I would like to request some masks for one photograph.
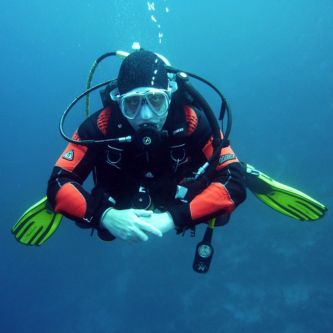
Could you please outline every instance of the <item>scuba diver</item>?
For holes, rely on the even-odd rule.
[[[172,230],[183,234],[188,228],[194,233],[195,225],[208,224],[203,240],[197,246],[193,267],[199,273],[207,273],[213,253],[211,242],[214,227],[228,223],[231,213],[246,199],[246,189],[250,190],[256,197],[275,210],[292,218],[303,221],[314,221],[324,216],[327,210],[324,205],[300,191],[278,182],[249,164],[240,162],[230,145],[231,113],[225,98],[210,82],[196,75],[175,68],[161,55],[140,48],[129,54],[121,51],[107,53],[96,60],[90,72],[86,91],[74,100],[65,111],[60,122],[60,132],[69,143],[56,162],[48,182],[47,195],[27,210],[11,230],[19,242],[28,245],[41,245],[57,230],[63,215],[72,220],[80,227],[94,229],[102,240],[109,241],[116,238],[131,242],[147,241],[150,235],[159,237]],[[70,110],[84,97],[89,112],[89,94],[100,87],[106,87],[100,91],[103,107],[98,111],[88,116],[70,139],[63,131],[64,122]],[[107,57],[116,55],[123,58],[117,79],[108,81],[90,88],[92,77],[98,64]],[[216,92],[221,98],[220,121],[228,116],[226,130],[221,126],[208,103],[189,82],[189,77],[202,81]],[[93,174],[94,186],[90,192],[83,185],[89,174]]]
[[[54,210],[76,221],[79,226],[96,228],[101,239],[119,238],[130,241],[144,241],[148,239],[148,234],[160,235],[174,228],[180,232],[217,215],[230,214],[246,197],[243,168],[230,146],[223,147],[220,151],[219,162],[214,171],[199,184],[192,185],[192,178],[199,168],[210,159],[213,151],[212,131],[204,113],[193,105],[186,104],[170,81],[164,62],[157,54],[140,48],[129,55],[122,61],[117,80],[117,86],[110,91],[111,99],[107,106],[91,116],[82,124],[74,135],[75,141],[130,137],[129,142],[115,142],[102,145],[85,146],[70,142],[56,163],[48,184],[47,196]],[[81,185],[93,169],[95,169],[95,186],[90,194]]]

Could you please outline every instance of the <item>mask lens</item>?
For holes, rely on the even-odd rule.
[[[129,96],[123,99],[122,102],[122,109],[125,116],[129,118],[134,118],[136,115],[141,106],[142,98],[140,95],[132,95],[134,96]]]
[[[164,114],[167,110],[168,108],[169,102],[168,98],[166,94],[161,92],[152,92],[146,95],[146,99],[149,105],[156,114],[160,116]]]

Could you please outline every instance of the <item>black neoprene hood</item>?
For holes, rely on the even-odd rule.
[[[120,94],[124,94],[136,88],[143,87],[152,87],[162,89],[168,89],[168,76],[163,62],[155,53],[141,49],[128,55],[123,61],[120,68],[117,81],[118,89]]]

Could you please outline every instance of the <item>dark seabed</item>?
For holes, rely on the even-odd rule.
[[[299,333],[333,333],[333,285],[332,214],[329,210],[325,218],[314,223],[298,222],[274,212],[248,193],[248,200],[238,208],[228,226],[216,230],[214,237],[215,254],[210,272],[205,276],[194,273],[191,267],[195,247],[205,228],[198,228],[196,239],[178,236],[171,232],[161,239],[152,238],[146,244],[132,245],[119,241],[107,243],[90,236],[89,230],[78,229],[71,221],[65,219],[56,234],[41,247],[26,247],[15,241],[9,230],[22,212],[45,194],[46,183],[54,163],[66,145],[58,132],[58,122],[63,111],[70,101],[85,89],[88,70],[95,59],[105,52],[119,49],[129,51],[133,42],[139,41],[143,47],[164,54],[175,66],[201,75],[220,87],[228,99],[233,111],[234,124],[231,138],[233,147],[241,160],[249,162],[278,180],[302,190],[332,208],[333,204],[332,152],[333,94],[333,2],[329,0],[230,0],[194,1],[159,0],[154,2],[155,10],[149,11],[147,2],[139,0],[122,1],[118,0],[73,1],[12,0],[3,3],[0,10],[1,72],[1,190],[0,259],[0,332],[97,333],[129,332],[236,333],[244,332]],[[95,83],[114,78],[119,67],[119,60],[109,60],[96,73]],[[76,125],[84,118],[84,112],[78,109],[72,120]],[[214,96],[208,95],[214,106],[218,106]]]

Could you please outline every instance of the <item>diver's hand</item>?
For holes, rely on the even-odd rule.
[[[145,217],[143,217],[144,220],[150,224],[158,228],[163,234],[173,229],[175,229],[175,225],[172,217],[170,213],[166,212],[162,212],[164,213],[153,213],[149,216]]]
[[[109,231],[113,235],[117,238],[127,241],[134,242],[143,241],[147,241],[148,237],[147,233],[150,233],[160,237],[163,235],[159,228],[151,224],[147,219],[153,214],[152,211],[141,210],[137,209],[131,209],[119,210],[111,208],[108,208],[103,214],[101,218],[101,226]]]

